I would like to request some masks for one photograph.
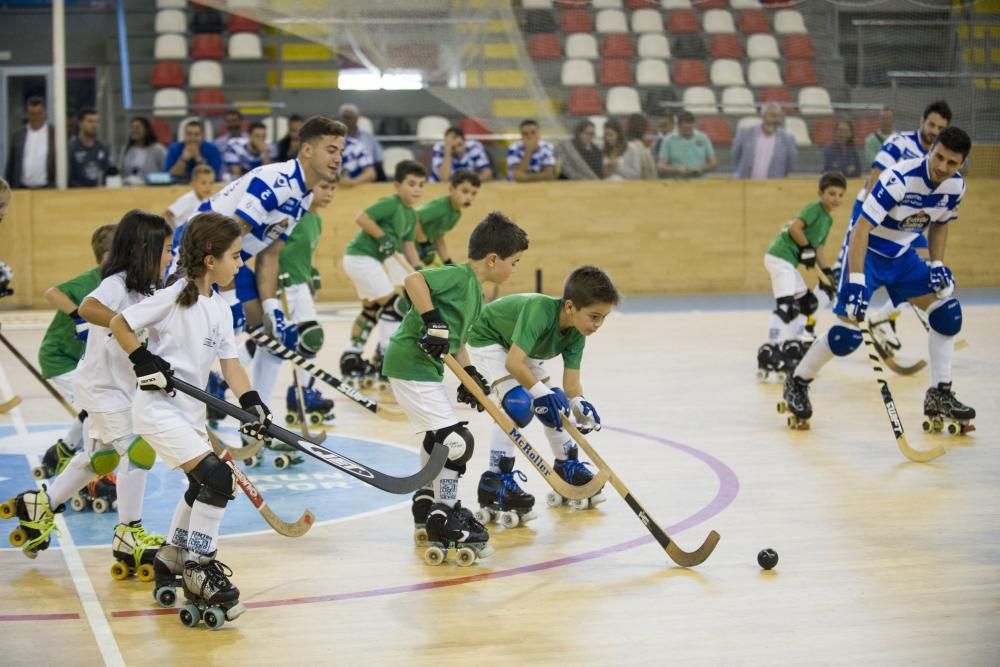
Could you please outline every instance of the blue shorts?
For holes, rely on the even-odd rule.
[[[888,258],[870,251],[866,254],[864,271],[866,283],[866,300],[870,300],[873,293],[881,287],[885,287],[894,305],[898,305],[909,299],[931,293],[930,282],[930,268],[914,249],[910,248],[899,258]],[[833,311],[836,315],[843,316],[847,315],[843,299],[838,298]],[[838,291],[842,290],[849,278],[850,267],[845,266],[842,272]]]
[[[244,264],[239,270],[235,277],[235,286],[237,297],[240,303],[244,303],[255,300],[259,300],[259,295],[256,284],[255,275],[253,271]]]

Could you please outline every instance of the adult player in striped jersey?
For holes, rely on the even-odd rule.
[[[959,128],[950,127],[942,130],[927,157],[901,161],[883,171],[863,204],[861,215],[849,235],[847,260],[841,274],[835,313],[842,320],[815,341],[784,386],[785,401],[799,421],[808,420],[812,413],[807,388],[821,368],[835,356],[846,356],[861,345],[862,335],[857,324],[863,320],[871,294],[880,287],[885,286],[893,303],[907,301],[926,312],[929,324],[929,354],[932,384],[925,397],[924,410],[929,420],[944,419],[959,421],[964,427],[975,415],[975,410],[959,402],[951,390],[951,372],[955,338],[961,327],[962,317],[960,303],[953,295],[955,285],[950,270],[942,263],[950,225],[958,216],[958,208],[966,189],[964,180],[958,172],[969,154],[971,143],[969,136]],[[912,245],[927,230],[931,263],[925,263]]]
[[[376,172],[373,157],[361,141],[347,136],[345,140],[341,168],[339,187],[348,188],[365,183],[376,181]]]

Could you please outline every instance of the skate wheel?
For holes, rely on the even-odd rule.
[[[925,419],[922,423],[922,430],[926,433],[928,433],[932,431],[933,427],[932,423],[928,420]]]
[[[482,507],[474,513],[474,518],[480,523],[485,525],[490,522],[493,516],[492,512],[486,507]]]
[[[768,371],[765,369],[757,369],[756,373],[756,377],[759,381],[763,382],[767,380],[768,375]]]
[[[546,503],[548,507],[552,508],[559,507],[563,502],[562,496],[555,492],[551,491],[546,494]]]
[[[223,611],[216,606],[205,611],[203,618],[204,623],[211,629],[215,630],[221,628],[225,622],[225,615]]]
[[[0,505],[0,518],[4,519],[4,520],[12,518],[15,514],[15,503],[11,500]]]
[[[176,591],[171,587],[162,587],[154,590],[154,597],[161,607],[173,607],[176,602]]]
[[[285,423],[290,426],[296,425],[298,420],[295,414],[289,413],[285,415]]]
[[[947,425],[947,433],[950,435],[956,435],[960,432],[960,428],[957,424],[953,422],[949,422]]]
[[[940,418],[934,418],[932,421],[932,427],[935,432],[942,432],[944,428],[944,421]]]
[[[500,514],[499,519],[499,524],[504,528],[509,529],[518,526],[520,522],[519,517],[515,512],[505,512]]]
[[[129,569],[125,563],[121,561],[116,561],[111,567],[110,572],[113,579],[121,581],[127,579],[130,573]]]
[[[278,455],[275,459],[274,463],[275,467],[279,469],[283,469],[291,465],[291,458],[286,455]]]
[[[440,565],[445,561],[445,551],[435,545],[427,548],[424,554],[424,561],[429,565],[435,566]]]
[[[780,372],[780,371],[775,373],[776,384],[777,383],[784,383],[787,378],[787,376],[785,372]]]
[[[784,401],[777,403],[776,409],[779,414],[784,414],[787,410],[787,405]]]
[[[70,504],[71,508],[75,511],[80,512],[85,510],[87,505],[85,499],[81,495],[77,494],[70,499]]]
[[[316,426],[324,424],[324,416],[320,413],[314,413],[309,413],[309,420],[310,424]]]
[[[183,606],[179,611],[179,619],[186,627],[195,627],[199,622],[201,615],[197,607],[193,604],[190,603]]]
[[[155,574],[152,564],[144,563],[139,566],[136,571],[136,575],[139,581],[146,583],[151,582],[155,579]]]
[[[92,508],[95,513],[105,513],[110,509],[111,505],[108,501],[103,498],[94,498],[92,502]]]
[[[461,567],[467,567],[473,565],[475,562],[477,557],[475,552],[472,548],[464,547],[457,551],[456,558],[457,564]]]
[[[12,546],[17,547],[21,547],[27,540],[27,534],[20,526],[11,532],[9,536],[9,541]]]
[[[575,510],[584,510],[589,508],[590,504],[588,499],[571,499],[568,504],[571,508]]]
[[[428,540],[427,533],[425,528],[416,528],[413,535],[415,544],[418,546],[425,546]]]
[[[249,468],[253,468],[258,466],[261,460],[261,458],[257,455],[255,455],[243,460],[243,463]]]
[[[590,498],[590,503],[591,507],[595,506],[606,501],[606,497],[600,492]]]
[[[35,480],[43,480],[48,478],[47,469],[43,466],[39,466],[32,469],[32,474]]]

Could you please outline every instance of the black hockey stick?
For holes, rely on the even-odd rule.
[[[13,345],[1,332],[0,335],[0,340],[11,352],[15,357],[29,372],[35,379],[39,381],[42,385],[72,417],[76,418],[79,413],[73,407],[41,374]]]
[[[432,450],[429,461],[422,469],[413,475],[403,478],[391,476],[366,466],[321,445],[305,439],[271,422],[266,429],[267,435],[370,485],[390,493],[399,494],[411,493],[431,482],[438,474],[443,467],[448,455],[448,448],[438,442]],[[176,377],[172,377],[171,381],[175,389],[201,402],[242,422],[250,422],[255,420],[255,416],[239,407],[216,397]]]
[[[332,387],[357,403],[372,413],[391,421],[405,421],[406,417],[402,410],[385,405],[372,400],[323,369],[321,369],[308,359],[282,345],[281,342],[263,332],[261,328],[247,333],[258,344],[274,353],[278,356],[291,362]]]

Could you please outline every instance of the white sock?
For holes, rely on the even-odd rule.
[[[435,502],[444,504],[450,507],[454,507],[458,499],[457,492],[459,475],[457,471],[447,468],[443,468],[433,483],[433,487],[435,498]]]
[[[792,322],[785,325],[784,332],[782,336],[782,340],[796,340],[803,334],[805,330],[806,316],[802,315],[798,315]]]
[[[490,455],[489,470],[492,472],[500,472],[499,463],[501,457],[514,457],[514,445],[503,430],[496,426],[492,433],[490,445]]]
[[[64,437],[63,442],[76,452],[82,447],[83,441],[83,423],[78,417],[73,419],[71,424]]]
[[[98,477],[91,466],[89,453],[81,450],[70,461],[61,473],[47,483],[47,491],[50,505],[53,509],[75,495],[79,490]]]
[[[126,461],[120,468],[117,477],[117,509],[120,523],[128,523],[141,519],[143,503],[147,474],[146,470],[133,466],[131,462]]]
[[[780,342],[782,333],[784,329],[785,325],[784,323],[778,315],[772,311],[769,318],[767,341],[772,344],[776,344]]]
[[[827,295],[825,291],[817,287],[817,288],[812,291],[817,300],[818,304],[817,311],[822,310],[832,303],[831,299]]]
[[[805,379],[813,379],[822,367],[831,360],[834,356],[829,344],[827,333],[817,337],[799,363],[795,369],[794,376]]]
[[[874,322],[884,321],[889,319],[892,313],[896,311],[896,307],[892,303],[891,299],[887,299],[883,305],[871,307],[868,310],[867,320]]]
[[[555,459],[565,459],[567,456],[567,452],[575,446],[575,443],[569,435],[564,431],[558,431],[545,426],[544,431],[549,443]]]
[[[252,387],[260,396],[264,403],[270,405],[273,401],[273,393],[276,385],[283,360],[271,354],[265,349],[258,347],[254,359],[252,371]]]
[[[182,549],[186,550],[188,542],[188,532],[192,509],[187,503],[182,494],[175,509],[167,536],[167,542]]]
[[[217,545],[219,529],[224,513],[224,508],[213,506],[196,499],[191,509],[187,546],[188,551],[202,555],[212,555],[217,549]]]
[[[941,382],[951,382],[952,361],[955,344],[955,336],[947,336],[931,328],[928,332],[928,347],[932,382],[932,386],[937,387]],[[946,300],[938,300],[931,304],[926,311],[927,316],[946,303]]]

